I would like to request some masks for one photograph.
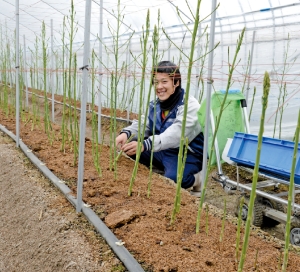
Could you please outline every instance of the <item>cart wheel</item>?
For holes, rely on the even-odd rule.
[[[262,203],[264,206],[277,210],[281,212],[285,212],[284,207],[281,203],[276,202],[276,201],[265,198],[263,198]],[[263,225],[266,227],[274,227],[276,226],[281,223],[276,220],[266,216],[264,216],[263,221]]]
[[[263,213],[264,207],[256,198],[255,200],[253,210],[252,221],[251,219],[251,224],[258,227],[261,227],[263,223]],[[250,197],[248,196],[244,196],[244,202],[242,207],[241,216],[242,220],[246,221],[248,214],[248,208]],[[236,214],[238,217],[239,213],[241,200],[242,196],[238,198],[236,208]]]
[[[300,228],[295,228],[297,227],[293,228],[290,231],[290,243],[297,246],[300,246]]]

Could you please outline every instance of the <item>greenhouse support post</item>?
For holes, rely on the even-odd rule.
[[[100,15],[99,34],[99,80],[98,99],[98,143],[102,142],[101,141],[101,98],[102,78],[103,74],[102,69],[102,62],[103,58],[102,49],[103,29],[103,0],[100,0]]]
[[[19,147],[19,143],[20,135],[19,127],[20,123],[19,118],[20,111],[19,106],[20,89],[19,88],[19,0],[16,0],[15,4],[16,18],[16,42],[15,46],[16,54],[16,67],[15,65],[16,71],[16,146]]]
[[[52,122],[54,122],[54,90],[54,56],[53,39],[53,19],[51,19],[51,81],[50,81],[52,96]]]
[[[26,64],[26,46],[25,35],[23,35],[24,52],[24,73],[25,83],[25,87],[26,103],[25,101],[26,105],[26,108],[28,108],[28,83]]]
[[[255,37],[256,31],[253,31],[252,43],[251,48],[250,64],[249,65],[248,81],[247,85],[246,100],[246,104],[248,105],[249,92],[250,88],[250,80],[251,72],[252,64],[254,49]]]
[[[203,189],[206,175],[207,167],[207,159],[206,159],[208,152],[208,140],[209,136],[210,118],[211,90],[213,82],[212,77],[213,61],[213,57],[214,53],[213,52],[215,36],[215,32],[216,8],[216,0],[212,0],[212,8],[211,21],[210,32],[209,49],[210,55],[209,53],[208,68],[208,80],[207,84],[206,105],[206,118],[205,123],[204,140],[203,155],[202,174],[202,178],[201,176],[202,182],[201,189]]]
[[[81,104],[80,127],[79,151],[78,171],[77,190],[77,202],[76,211],[79,212],[82,210],[82,196],[84,169],[84,158],[85,138],[86,116],[86,105],[88,89],[88,66],[90,51],[90,31],[91,9],[91,0],[86,0],[85,17],[84,41],[84,47],[83,66],[79,69],[81,69],[83,74],[82,87]]]

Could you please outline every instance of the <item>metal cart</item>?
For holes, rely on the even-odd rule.
[[[289,185],[289,180],[285,177],[268,172],[260,171],[259,176],[266,180],[257,183],[256,192],[256,197],[254,207],[252,222],[253,225],[260,227],[264,225],[269,227],[274,226],[280,223],[286,224],[287,220],[286,208],[288,201],[282,197],[287,196],[287,192],[274,193],[274,188],[277,188],[281,184]],[[241,169],[253,174],[253,169],[250,167],[242,165],[232,162],[227,156],[228,148],[230,148],[231,140],[229,139],[223,151],[222,156],[223,160],[231,164],[237,165],[237,180],[235,181],[230,179],[223,173],[218,142],[217,139],[214,144],[217,168],[217,172],[213,178],[220,183],[226,192],[229,193],[233,190],[237,190],[242,193],[236,204],[236,215],[240,209],[240,198],[244,195],[244,202],[241,213],[243,220],[246,220],[248,212],[249,193],[252,189],[252,184],[241,184],[239,181],[239,171]],[[291,220],[290,243],[297,246],[300,246],[300,205],[295,203],[295,195],[300,193],[300,185],[295,184],[293,191],[292,216]],[[246,133],[250,133],[246,103],[245,99],[240,100],[241,107],[240,111],[244,119]],[[211,119],[210,119],[212,134],[215,130],[214,114],[211,110]],[[229,90],[228,97],[231,94]]]

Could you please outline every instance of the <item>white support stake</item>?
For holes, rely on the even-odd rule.
[[[83,65],[80,69],[83,71],[82,92],[81,106],[80,125],[79,153],[78,171],[77,190],[77,200],[76,211],[79,212],[82,210],[82,191],[83,187],[84,165],[84,160],[85,138],[86,116],[86,107],[88,88],[88,74],[89,72],[88,67],[90,51],[90,31],[91,9],[91,0],[86,0],[85,19],[84,42],[84,48]]]
[[[208,153],[208,141],[209,135],[210,121],[211,99],[211,89],[213,82],[212,78],[213,60],[214,53],[213,52],[215,36],[215,31],[216,9],[216,0],[212,0],[212,8],[210,32],[209,49],[210,55],[209,53],[208,68],[208,80],[207,84],[206,105],[206,117],[205,126],[204,141],[203,154],[202,175],[202,190],[203,190],[205,178],[206,176],[207,166],[207,162],[206,157]]]
[[[20,105],[19,100],[20,96],[19,81],[19,0],[16,0],[15,4],[16,16],[16,49],[15,47],[16,53],[16,67],[15,65],[16,71],[16,146],[19,147],[20,132],[19,125],[20,127],[19,120],[20,111],[19,107]]]

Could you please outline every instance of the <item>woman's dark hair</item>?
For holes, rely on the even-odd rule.
[[[178,66],[170,61],[162,61],[158,63],[157,67],[154,67],[152,72],[153,74],[153,79],[156,73],[167,73],[170,77],[174,79],[174,84],[177,84],[177,82],[179,83],[176,89],[178,88],[181,89],[181,76],[180,71]]]

